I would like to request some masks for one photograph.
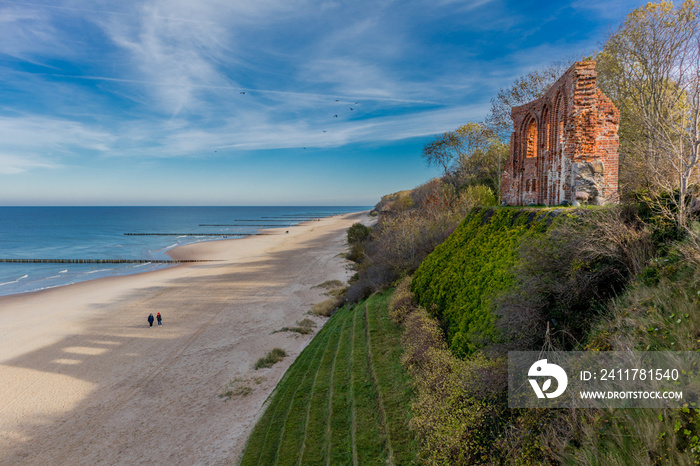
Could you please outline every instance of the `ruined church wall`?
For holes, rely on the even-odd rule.
[[[600,204],[614,201],[617,196],[618,174],[618,141],[619,113],[612,103],[596,86],[595,61],[577,62],[539,99],[512,109],[513,131],[511,138],[511,154],[502,177],[502,200],[511,205],[543,204],[556,206],[564,201],[576,201]]]

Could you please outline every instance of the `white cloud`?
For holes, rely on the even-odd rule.
[[[435,134],[484,117],[488,110],[487,98],[548,56],[559,56],[572,49],[570,44],[550,41],[525,49],[499,50],[500,58],[486,61],[479,46],[453,45],[444,37],[435,38],[444,55],[433,57],[431,37],[420,35],[426,26],[437,36],[443,32],[435,24],[449,20],[453,32],[461,22],[482,22],[481,28],[493,28],[493,18],[506,23],[514,21],[501,0],[444,0],[436,5],[423,0],[408,1],[399,8],[391,1],[340,2],[304,0],[199,0],[134,0],[109,5],[106,11],[87,0],[73,0],[54,6],[20,8],[19,3],[0,10],[0,23],[18,35],[13,44],[8,32],[0,31],[0,46],[37,61],[50,51],[47,44],[86,40],[56,19],[53,14],[95,24],[108,39],[90,54],[77,56],[69,67],[42,75],[32,72],[31,93],[40,103],[32,110],[47,117],[0,118],[0,138],[7,137],[14,153],[43,153],[43,148],[64,155],[89,151],[107,155],[181,156],[209,154],[218,148],[253,149],[304,147],[336,147],[357,142],[389,141]],[[10,85],[20,87],[24,78],[11,80]]]
[[[159,149],[168,154],[188,154],[201,152],[209,156],[215,150],[253,150],[309,147],[326,148],[338,147],[351,143],[361,143],[391,141],[427,136],[453,129],[466,122],[481,119],[488,109],[485,105],[471,107],[467,106],[417,112],[397,117],[379,117],[353,121],[329,121],[327,125],[315,124],[307,120],[291,120],[284,122],[270,121],[263,113],[252,116],[244,122],[232,120],[222,127],[208,130],[188,130],[176,131],[163,139],[163,147]]]
[[[23,173],[31,170],[38,169],[57,168],[59,165],[53,162],[47,160],[43,157],[37,154],[29,154],[24,152],[21,154],[0,152],[0,175],[13,175]]]
[[[110,150],[110,143],[114,142],[115,138],[107,132],[93,129],[79,123],[67,120],[60,120],[35,116],[20,116],[12,118],[0,116],[0,139],[3,143],[0,152],[0,174],[15,174],[38,168],[55,168],[63,165],[65,159],[69,159],[77,153],[102,153]]]
[[[38,59],[34,58],[38,54],[44,54],[50,50],[55,54],[63,54],[67,52],[60,42],[56,43],[57,32],[51,24],[50,17],[45,12],[28,10],[13,6],[0,9],[0,53],[5,54],[23,60],[36,63]]]

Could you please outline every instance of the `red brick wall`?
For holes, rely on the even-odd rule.
[[[521,106],[513,108],[511,113],[514,131],[511,137],[510,157],[502,177],[502,200],[511,205],[525,205],[530,203],[557,205],[564,201],[578,201],[599,204],[616,201],[618,190],[618,142],[619,112],[612,103],[596,86],[595,61],[584,61],[573,64],[541,98]]]

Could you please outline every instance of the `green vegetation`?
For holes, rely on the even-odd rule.
[[[445,240],[473,207],[496,204],[496,199],[492,190],[485,186],[468,184],[455,187],[454,183],[439,179],[434,179],[414,189],[383,197],[374,209],[382,212],[368,239],[364,242],[351,244],[351,252],[348,258],[353,258],[358,264],[358,273],[355,279],[350,285],[346,297],[349,302],[356,302],[367,297],[372,293],[392,286],[395,281],[415,271],[425,257],[432,252],[434,248]]]
[[[395,464],[415,464],[417,445],[408,426],[412,393],[410,379],[400,362],[401,344],[401,328],[389,319],[387,305],[390,295],[385,291],[351,307],[343,307],[334,314],[288,370],[268,402],[268,406],[249,439],[241,464],[385,464],[389,461]]]
[[[286,356],[286,352],[282,349],[278,348],[273,348],[265,357],[258,359],[254,367],[256,371],[257,370],[263,368],[268,368],[280,361]]]
[[[347,234],[347,240],[350,245],[360,242],[366,241],[369,237],[371,231],[370,228],[359,222],[354,224],[348,229]]]
[[[599,85],[622,112],[620,135],[620,193],[624,203],[618,207],[553,208],[484,208],[497,204],[498,181],[511,131],[510,109],[541,96],[570,64],[563,63],[527,74],[497,95],[485,123],[469,123],[437,137],[423,148],[426,161],[443,169],[443,176],[414,189],[384,196],[374,209],[380,218],[371,230],[357,223],[348,231],[349,257],[358,271],[346,294],[338,287],[313,312],[332,317],[284,375],[247,445],[242,464],[554,464],[621,465],[700,464],[700,408],[691,402],[681,409],[570,410],[510,409],[507,404],[507,352],[513,350],[700,351],[700,147],[697,126],[700,109],[698,67],[700,52],[700,1],[688,0],[675,7],[671,2],[650,3],[632,12],[597,55]]]
[[[584,349],[598,351],[621,351],[628,349],[639,351],[700,351],[700,270],[696,261],[697,256],[687,249],[687,245],[682,243],[668,254],[651,261],[625,293],[612,302],[610,315],[600,321],[590,334]],[[577,422],[567,418],[568,425],[579,431],[569,442],[581,444],[574,455],[579,458],[598,458],[601,464],[610,464],[624,457],[631,464],[649,464],[651,459],[657,464],[698,464],[700,460],[700,409],[692,402],[682,409],[651,409],[598,411],[585,415]]]
[[[419,303],[441,322],[451,349],[458,355],[466,355],[482,347],[485,341],[493,341],[496,337],[495,317],[491,311],[492,305],[490,300],[497,292],[509,288],[513,282],[512,268],[516,263],[518,242],[525,236],[541,233],[556,214],[552,213],[541,214],[531,210],[511,209],[475,209],[443,244],[435,248],[434,252],[426,258],[415,273],[412,288]]]
[[[425,146],[423,150],[423,156],[428,164],[439,166],[443,171],[443,180],[458,189],[465,186],[483,186],[495,191],[499,191],[499,177],[508,158],[508,146],[498,138],[498,134],[484,123],[476,123],[472,122],[438,136]]]
[[[547,211],[535,216],[526,210],[499,209],[485,222],[483,209],[474,213],[418,268],[412,288],[420,303],[434,308],[433,317],[422,307],[411,303],[406,280],[400,284],[391,300],[390,313],[404,325],[402,361],[413,377],[417,394],[411,425],[420,441],[420,458],[429,464],[696,464],[700,459],[700,410],[692,402],[682,409],[570,410],[508,409],[506,350],[536,350],[657,351],[666,350],[697,351],[700,347],[700,253],[691,239],[669,244],[663,230],[667,225],[644,224],[632,205],[597,209],[572,209],[545,228]],[[479,333],[481,347],[468,352],[459,347],[448,348],[443,329],[466,315],[491,331]],[[507,257],[481,243],[480,237],[486,231],[496,244],[519,226],[518,213],[527,217],[531,228],[520,232]],[[424,298],[438,299],[447,293],[446,304],[462,303],[439,313],[439,304]],[[479,302],[488,313],[486,319],[467,304]],[[484,253],[493,260],[492,268],[480,266]],[[472,275],[474,267],[487,283],[472,284],[481,277]],[[505,289],[488,285],[488,280],[507,284]],[[481,290],[480,301],[471,297]],[[472,280],[460,281],[463,275]]]

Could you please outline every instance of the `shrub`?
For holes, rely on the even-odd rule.
[[[283,349],[279,348],[273,348],[265,357],[258,359],[254,367],[255,371],[262,368],[268,368],[280,361],[287,355]]]
[[[493,192],[489,187],[481,185],[467,186],[462,192],[459,200],[461,209],[465,212],[465,214],[475,207],[484,206],[493,206],[497,204],[496,197]]]
[[[348,232],[348,241],[351,246],[347,258],[358,263],[359,279],[352,284],[348,292],[348,301],[352,303],[365,298],[371,293],[384,289],[401,277],[413,273],[425,258],[450,235],[459,223],[473,207],[484,204],[491,205],[495,203],[495,197],[489,188],[482,186],[469,186],[459,192],[454,186],[439,179],[434,179],[411,191],[404,191],[383,197],[376,209],[381,211],[378,221],[366,240],[362,241],[366,232],[361,224],[353,225]]]
[[[556,347],[569,350],[585,338],[591,327],[605,310],[609,300],[622,290],[628,281],[643,270],[654,251],[650,231],[633,216],[628,216],[623,208],[614,207],[601,210],[580,210],[576,216],[563,218],[549,229],[545,235],[525,237],[518,248],[518,264],[515,268],[515,286],[495,300],[496,313],[501,316],[499,327],[509,349],[529,350],[542,345],[545,334]]]
[[[349,251],[345,254],[345,258],[349,260],[358,264],[361,264],[364,260],[366,256],[365,249],[365,243],[352,243],[350,246]]]
[[[480,355],[461,361],[448,350],[437,322],[422,309],[418,309],[405,319],[405,330],[402,341],[404,349],[402,361],[414,377],[417,393],[417,399],[413,406],[413,416],[411,423],[422,443],[422,460],[429,464],[489,464],[495,455],[492,447],[495,440],[501,435],[505,421],[505,388],[507,384],[507,370],[503,360],[489,360]]]
[[[423,262],[414,275],[412,286],[417,302],[437,317],[446,334],[448,345],[458,355],[463,356],[494,342],[497,336],[491,299],[498,293],[510,288],[514,282],[512,268],[517,261],[516,246],[524,236],[539,234],[545,229],[555,214],[544,214],[522,209],[475,209],[459,226],[447,240],[436,248]]]
[[[405,318],[415,307],[415,303],[413,298],[413,294],[410,289],[411,283],[411,276],[404,278],[396,287],[392,295],[388,304],[389,316],[395,323],[402,323]]]
[[[347,239],[348,243],[352,245],[356,243],[364,242],[370,237],[371,229],[363,224],[358,222],[352,225],[347,231]]]

